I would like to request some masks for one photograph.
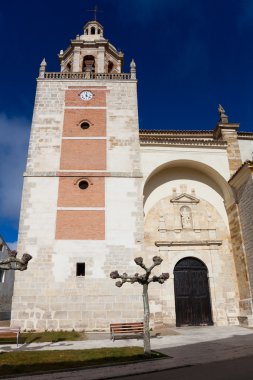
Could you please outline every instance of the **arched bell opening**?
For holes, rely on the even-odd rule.
[[[112,73],[113,69],[114,69],[114,65],[113,62],[109,61],[108,64],[108,73]]]
[[[95,60],[94,56],[90,55],[86,55],[83,60],[83,72],[90,73],[94,73],[95,71]]]
[[[208,270],[205,264],[198,259],[191,257],[187,257],[180,260],[176,265],[174,269],[174,283],[175,297],[176,319],[176,327],[187,326],[192,326],[213,325],[211,305],[208,276]]]
[[[66,67],[66,71],[69,72],[73,71],[72,70],[72,66],[71,62],[69,62]]]

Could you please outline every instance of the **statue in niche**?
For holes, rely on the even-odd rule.
[[[182,228],[192,228],[192,220],[191,211],[190,207],[186,206],[182,206],[184,207],[181,207],[180,212],[181,218]]]

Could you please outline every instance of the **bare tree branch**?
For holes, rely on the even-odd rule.
[[[4,259],[5,260],[0,260],[0,269],[7,270],[18,270],[23,271],[27,269],[28,262],[32,259],[32,256],[26,253],[24,254],[23,255],[21,259],[19,259],[16,257],[17,253],[16,251],[11,251],[8,258]]]
[[[154,275],[154,276],[150,278],[151,272],[153,268],[161,264],[163,260],[158,256],[153,256],[153,263],[148,269],[143,262],[143,257],[138,257],[134,259],[135,263],[143,269],[144,269],[146,273],[142,274],[137,273],[136,272],[134,276],[130,276],[126,273],[124,273],[121,276],[117,270],[110,273],[110,277],[113,279],[122,279],[114,284],[120,288],[124,283],[129,282],[133,284],[137,282],[143,286],[143,294],[144,316],[144,354],[150,357],[151,353],[150,341],[149,322],[149,318],[150,314],[149,310],[148,291],[148,285],[152,282],[157,282],[162,284],[169,279],[169,273],[163,273],[159,276]]]
[[[10,249],[5,241],[1,235],[0,238],[0,245],[1,251],[4,246],[7,252],[4,252],[4,259],[0,260],[0,269],[5,270],[16,270],[23,271],[27,269],[28,263],[32,258],[32,256],[25,252],[21,258],[21,259],[17,258],[17,252],[16,250],[12,250]]]

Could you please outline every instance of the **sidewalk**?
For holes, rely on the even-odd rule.
[[[152,349],[163,353],[171,357],[151,361],[105,367],[94,368],[50,374],[50,379],[75,379],[85,378],[85,380],[90,380],[111,378],[120,376],[137,374],[154,372],[172,368],[237,358],[253,355],[253,330],[240,327],[210,327],[193,327],[181,328],[176,330],[180,335],[167,336],[155,338],[151,340]],[[142,346],[142,340],[131,339],[119,340],[113,342],[108,339],[102,340],[93,340],[68,342],[50,343],[34,343],[20,346],[18,350],[53,350],[76,349],[83,349],[107,347]],[[48,374],[43,375],[29,376],[19,377],[19,379],[28,380],[40,380],[49,379]],[[12,351],[17,349],[15,345],[0,346],[0,351]]]

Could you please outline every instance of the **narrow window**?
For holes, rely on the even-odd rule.
[[[111,73],[114,67],[113,63],[110,61],[109,60],[108,67],[108,73]]]
[[[95,27],[92,27],[91,30],[91,34],[94,35],[95,33]]]
[[[71,63],[69,62],[66,67],[66,71],[69,72],[71,72],[72,68]]]
[[[3,283],[4,281],[4,272],[5,274],[4,270],[1,270],[0,268],[0,283]]]
[[[76,276],[85,276],[85,263],[77,263],[76,266]]]
[[[81,180],[78,185],[81,190],[84,190],[88,188],[89,186],[89,185],[88,181],[84,180]]]
[[[101,34],[101,30],[99,28],[98,30],[98,34]]]

